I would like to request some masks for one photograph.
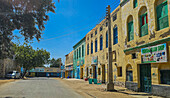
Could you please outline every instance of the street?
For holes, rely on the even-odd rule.
[[[15,97],[24,98],[22,97],[29,98],[82,98],[82,96],[70,89],[59,81],[51,78],[41,77],[37,78],[30,78],[27,80],[21,80],[14,82],[8,83],[4,85],[0,86],[0,98],[2,97],[4,98],[9,97],[7,98]]]

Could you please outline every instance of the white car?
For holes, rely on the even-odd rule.
[[[12,78],[12,79],[16,78],[20,78],[20,73],[17,71],[11,71],[6,74],[6,78]]]

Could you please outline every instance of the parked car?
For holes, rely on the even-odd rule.
[[[16,78],[20,78],[20,73],[17,71],[11,71],[6,74],[6,78],[12,78],[12,79]]]

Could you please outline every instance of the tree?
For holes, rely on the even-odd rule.
[[[50,54],[50,53],[45,50],[41,49],[40,51],[39,49],[35,50],[32,48],[32,46],[25,44],[21,45],[14,45],[14,49],[16,57],[15,56],[16,64],[24,68],[25,70],[22,76],[22,78],[24,77],[27,71],[33,68],[37,67],[41,67],[45,64],[49,62]]]
[[[59,68],[62,64],[61,58],[55,59],[56,58],[52,58],[50,61],[50,67],[55,67]]]
[[[34,38],[36,38],[39,42],[42,34],[43,34],[43,30],[45,29],[45,25],[46,23],[49,19],[48,13],[51,12],[55,13],[55,2],[54,4],[53,0],[0,0],[0,56],[1,54],[0,59],[1,59],[5,58],[11,54],[10,47],[12,46],[11,44],[11,40],[12,40],[14,36],[13,31],[15,30],[19,30],[19,33],[24,36],[26,42],[28,42]]]

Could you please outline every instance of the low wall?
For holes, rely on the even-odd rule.
[[[138,92],[139,91],[138,87],[138,83],[136,83],[128,81],[128,83],[126,80],[125,87],[127,88],[134,91]]]
[[[157,85],[152,85],[152,93],[153,95],[157,95],[166,97],[170,97],[170,84],[169,86]]]

